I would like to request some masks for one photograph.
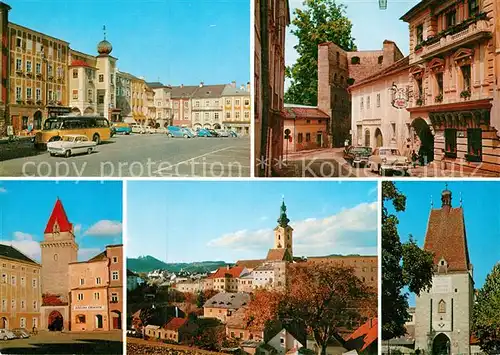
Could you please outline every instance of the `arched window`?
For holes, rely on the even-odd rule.
[[[355,56],[351,58],[351,64],[360,64],[360,58],[356,56]]]
[[[438,313],[446,313],[446,302],[444,300],[440,300],[438,304]]]

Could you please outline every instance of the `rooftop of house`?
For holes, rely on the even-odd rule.
[[[261,259],[257,260],[239,260],[236,262],[236,266],[240,266],[244,267],[248,269],[253,269],[262,264],[262,263],[266,261],[264,259]]]
[[[12,246],[3,244],[0,244],[0,258],[5,258],[9,259],[28,263],[32,264],[39,265],[38,263],[17,249]]]
[[[192,98],[204,99],[205,98],[217,98],[222,96],[223,91],[226,86],[225,84],[215,85],[199,85],[192,95]]]
[[[241,266],[235,266],[233,267],[224,267],[218,268],[216,272],[210,275],[209,278],[222,278],[229,277],[236,278],[240,276],[244,270],[245,268]]]
[[[348,88],[351,90],[360,86],[373,82],[377,80],[386,78],[388,76],[396,74],[402,72],[406,71],[410,67],[409,62],[409,55],[397,61],[393,64],[363,79],[358,82],[356,82]]]
[[[269,249],[266,259],[268,261],[277,261],[288,260],[290,257],[288,250],[284,248],[280,248],[278,249]]]
[[[242,307],[246,305],[250,302],[250,294],[242,292],[234,293],[229,293],[223,292],[217,294],[205,302],[204,307],[207,308],[216,308],[233,309],[237,309]]]
[[[226,85],[222,92],[222,96],[248,96],[248,98],[251,94],[251,92],[247,90],[246,86],[240,87],[241,88],[235,87],[231,85]]]
[[[328,114],[316,107],[295,106],[288,103],[282,111],[283,115],[285,119],[292,119],[311,118],[315,119],[316,118],[325,119],[329,118]]]
[[[178,330],[188,322],[188,319],[186,318],[179,318],[173,317],[164,327],[164,329],[169,330]]]

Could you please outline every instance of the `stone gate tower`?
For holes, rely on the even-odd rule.
[[[288,224],[290,221],[287,216],[286,211],[286,206],[284,200],[283,201],[280,210],[280,216],[278,220],[277,219],[278,225],[274,230],[275,234],[275,244],[274,249],[287,249],[289,254],[290,258],[293,258],[293,228]]]
[[[472,267],[469,258],[463,210],[461,206],[457,208],[452,208],[452,193],[446,188],[441,194],[442,208],[431,210],[424,245],[424,249],[433,253],[435,273],[432,282],[432,290],[422,293],[416,300],[415,343],[415,348],[440,355],[465,354],[470,354],[470,323],[473,301],[473,295],[474,285]]]
[[[78,246],[75,240],[73,225],[69,221],[61,201],[58,198],[54,207],[44,232],[44,241],[40,243],[41,249],[42,272],[41,270],[42,294],[58,295],[61,300],[68,301],[69,291],[69,263],[77,261]]]

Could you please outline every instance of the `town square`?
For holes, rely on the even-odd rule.
[[[202,11],[207,5],[197,4],[199,16],[188,21],[180,21],[180,15],[192,11],[190,3],[152,4],[138,8],[130,3],[120,11],[115,11],[110,2],[102,2],[102,15],[90,21],[67,24],[72,30],[68,31],[56,25],[57,21],[67,21],[69,13],[88,12],[89,18],[94,18],[90,7],[83,10],[78,2],[65,9],[59,8],[51,12],[46,2],[18,2],[10,4],[0,2],[0,37],[4,39],[0,70],[2,74],[0,116],[0,176],[33,177],[222,177],[250,177],[250,138],[251,106],[249,44],[248,26],[241,25],[249,22],[249,1],[243,0],[222,8],[217,15]],[[143,18],[144,26],[151,26],[147,19],[154,15],[162,25],[144,38],[128,41],[127,36],[138,37],[134,30],[121,28],[124,22]],[[204,56],[188,45],[193,36],[204,36]],[[207,44],[224,39],[233,44],[233,49],[222,52],[218,47]],[[53,21],[42,21],[37,13],[46,13]],[[156,47],[154,57],[144,50]],[[176,21],[181,28],[188,28],[183,32],[177,32]]]
[[[367,2],[323,0],[274,0],[270,3],[257,0],[255,10],[255,163],[257,175],[267,177],[370,177],[396,175],[423,177],[498,177],[500,173],[499,147],[500,105],[500,0],[439,1],[415,0],[400,2],[383,0]],[[273,16],[268,15],[267,9],[276,9]]]
[[[186,182],[134,181],[127,186],[128,226],[127,283],[127,348],[129,352],[146,353],[144,348],[160,353],[168,349],[190,353],[201,350],[226,353],[271,354],[341,354],[345,353],[378,354],[377,290],[378,286],[377,227],[377,185],[373,182],[339,184],[335,182]],[[222,192],[240,197],[229,205],[222,202],[227,196],[199,194],[198,190]],[[163,219],[153,223],[152,211],[162,211]],[[138,208],[145,199],[149,202],[147,208]],[[147,234],[150,243],[143,243],[143,236]],[[198,216],[193,224],[192,215]],[[225,223],[212,223],[218,219]],[[170,201],[178,201],[174,207]]]
[[[1,220],[0,258],[2,276],[0,322],[0,353],[5,354],[122,354],[124,316],[123,288],[124,274],[123,270],[122,217],[122,182],[69,182],[4,181],[0,183]],[[22,217],[23,200],[36,190],[40,190],[38,203],[32,206],[29,220]],[[107,206],[98,207],[90,200],[85,198],[90,193],[94,193],[105,199],[112,200]]]

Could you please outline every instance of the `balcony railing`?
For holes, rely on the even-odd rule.
[[[415,47],[413,62],[417,61],[420,59],[427,59],[447,51],[455,47],[476,41],[482,38],[488,38],[492,36],[492,32],[484,13],[482,13],[474,17],[441,32],[437,36],[430,37]]]

